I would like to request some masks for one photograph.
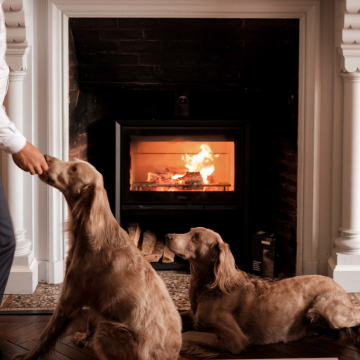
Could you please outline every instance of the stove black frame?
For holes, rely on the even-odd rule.
[[[246,151],[245,140],[246,124],[235,126],[216,126],[212,123],[205,126],[196,126],[193,121],[189,123],[181,122],[182,126],[170,126],[164,121],[160,124],[148,126],[127,126],[121,125],[121,181],[121,208],[130,206],[134,207],[142,205],[147,207],[163,205],[212,205],[229,204],[238,205],[243,203],[244,191],[244,180]],[[186,139],[188,135],[195,136],[197,141],[234,141],[235,145],[235,187],[234,191],[217,192],[189,191],[164,192],[150,191],[130,191],[130,174],[129,170],[131,165],[130,150],[131,136],[172,136],[181,139]],[[222,138],[219,140],[219,133]]]

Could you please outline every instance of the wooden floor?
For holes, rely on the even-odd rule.
[[[360,360],[360,351],[350,343],[345,341],[340,341],[330,337],[323,336],[304,340],[305,341],[286,344],[276,344],[261,346],[253,346],[237,357],[226,357],[236,359],[259,359],[282,358],[314,358],[318,357],[337,358],[341,360]],[[12,359],[13,354],[25,352],[33,347],[41,333],[50,319],[51,315],[0,315],[0,347],[3,352],[3,360]],[[73,342],[73,335],[69,335],[57,344],[55,353],[48,358],[50,360],[65,360],[71,359],[78,360],[82,359],[87,360],[93,360],[97,358],[92,351],[78,347]],[[181,357],[178,359],[192,359],[188,357]],[[221,356],[222,360],[227,356]]]

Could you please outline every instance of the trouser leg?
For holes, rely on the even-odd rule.
[[[7,202],[4,192],[1,180],[0,178],[0,305],[2,300],[12,264],[15,250],[15,238],[11,219]]]

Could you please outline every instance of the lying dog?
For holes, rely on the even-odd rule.
[[[67,259],[65,278],[59,302],[51,319],[34,348],[28,353],[15,355],[14,359],[36,359],[45,357],[53,348],[69,322],[85,306],[89,307],[90,315],[86,334],[77,333],[76,342],[93,348],[100,359],[147,360],[177,360],[181,345],[181,319],[162,280],[130,240],[128,235],[117,223],[111,212],[101,174],[90,164],[79,160],[67,162],[45,155],[49,168],[48,172],[39,177],[46,183],[60,190],[64,195],[68,204],[72,220],[70,224],[70,247]]]
[[[191,272],[190,287],[189,291],[191,310],[182,314],[184,328],[191,323],[196,331],[188,331],[183,334],[182,352],[195,356],[206,357],[216,356],[223,351],[236,355],[242,352],[246,346],[298,340],[308,335],[314,335],[318,327],[327,327],[333,329],[348,328],[347,333],[351,335],[356,345],[360,346],[360,311],[355,309],[347,293],[331,278],[313,275],[295,277],[271,283],[249,279],[244,272],[236,268],[234,258],[227,244],[214,231],[203,228],[195,228],[185,234],[166,234],[166,245],[180,257],[189,260]],[[349,327],[358,327],[357,332]]]

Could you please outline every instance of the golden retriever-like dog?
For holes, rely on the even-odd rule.
[[[140,252],[130,240],[128,235],[117,223],[111,212],[101,174],[89,163],[78,160],[67,162],[45,155],[50,170],[40,176],[41,180],[62,192],[69,206],[72,221],[69,225],[70,246],[66,263],[66,273],[59,302],[51,319],[34,348],[28,353],[15,355],[14,360],[44,358],[53,348],[66,327],[85,305],[89,308],[89,319],[86,333],[77,333],[75,339],[77,344],[81,344],[92,348],[100,359],[115,360],[173,360],[178,359],[181,343],[181,318],[163,282]]]
[[[166,234],[166,245],[180,257],[189,260],[191,273],[189,295],[192,310],[181,314],[184,328],[189,326],[196,330],[183,333],[183,342],[181,352],[200,357],[213,357],[225,352],[237,355],[250,345],[294,341],[309,335],[314,335],[320,327],[335,329],[346,328],[346,332],[352,339],[356,345],[360,347],[360,311],[355,309],[347,293],[331,278],[313,275],[307,276],[299,276],[270,283],[249,279],[244,272],[236,268],[234,258],[228,246],[215,231],[203,228],[195,228],[185,234]]]

